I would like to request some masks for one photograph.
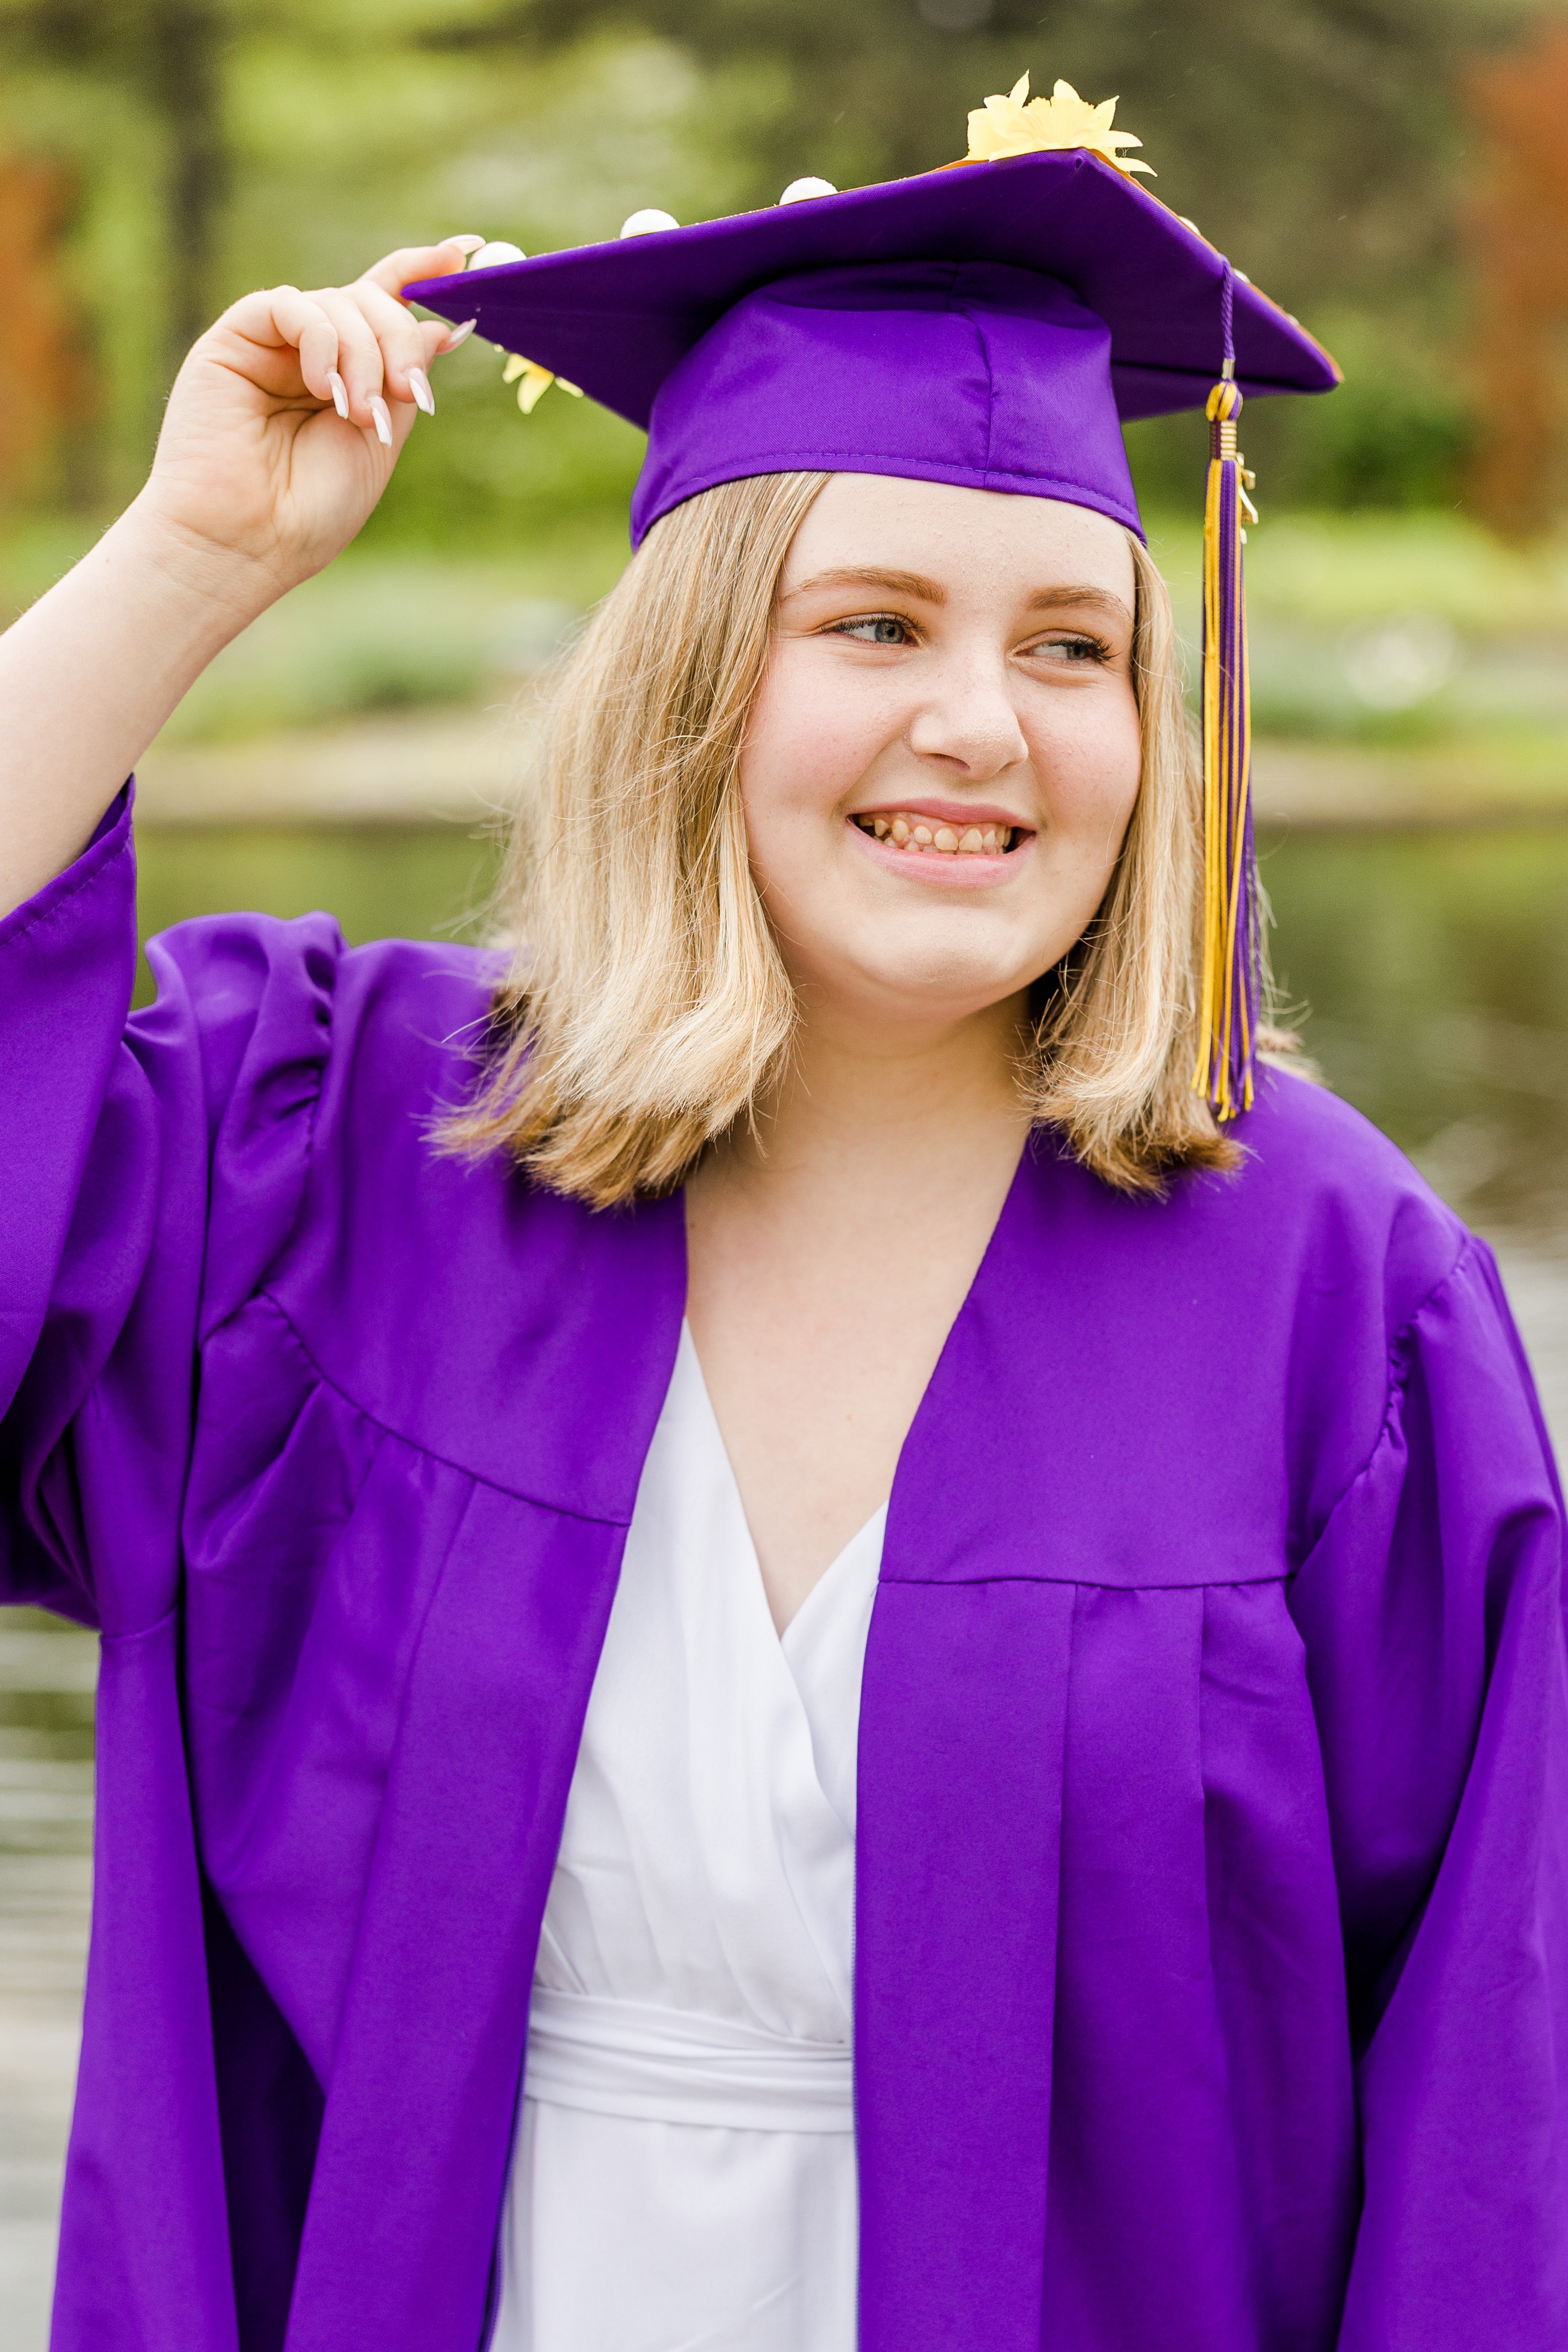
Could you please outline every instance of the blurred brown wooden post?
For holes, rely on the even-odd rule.
[[[0,406],[0,508],[7,509],[69,498],[73,487],[67,478],[73,444],[86,415],[90,386],[79,328],[62,265],[62,245],[78,196],[75,172],[52,159],[0,157],[0,251],[6,255],[5,331],[7,383]]]
[[[1473,508],[1494,530],[1518,541],[1549,530],[1562,512],[1568,486],[1568,151],[1562,126],[1568,118],[1568,29],[1543,26],[1527,47],[1470,70],[1467,93],[1470,111],[1488,142],[1484,166],[1475,176],[1465,221],[1474,303],[1471,346],[1481,414],[1470,488]]]

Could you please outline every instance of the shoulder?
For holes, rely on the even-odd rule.
[[[1481,1281],[1482,1247],[1399,1150],[1357,1110],[1324,1088],[1288,1073],[1269,1070],[1252,1110],[1237,1124],[1243,1161],[1234,1175],[1197,1184],[1191,1206],[1205,1253],[1205,1279],[1219,1288],[1218,1327],[1270,1400],[1283,1433],[1294,1553],[1301,1558],[1387,1432],[1412,1349],[1442,1300]]]
[[[1466,1225],[1436,1194],[1405,1154],[1365,1117],[1331,1091],[1287,1071],[1265,1070],[1254,1108],[1237,1126],[1243,1166],[1231,1179],[1208,1180],[1220,1225],[1249,1257],[1270,1258],[1296,1281],[1318,1292],[1375,1304],[1391,1341],[1432,1292],[1451,1275],[1473,1244]]]
[[[453,1095],[467,1078],[502,963],[497,956],[457,944],[392,940],[350,949],[333,918],[318,912],[289,920],[246,912],[193,919],[148,940],[147,954],[159,991],[155,1005],[131,1021],[131,1042],[152,1054],[161,1046],[180,1045],[200,1069],[211,1120],[266,1118],[268,1102],[280,1117],[296,1109],[309,1072],[319,1093],[345,1085]]]
[[[684,1297],[684,1235],[678,1201],[603,1214],[538,1185],[499,1151],[471,1160],[442,1149],[441,1118],[474,1085],[501,959],[462,946],[393,939],[350,949],[326,915],[290,920],[225,916],[183,925],[151,947],[162,991],[140,1047],[174,1085],[205,1084],[211,1103],[202,1332],[209,1396],[219,1396],[235,1361],[289,1396],[298,1363],[372,1426],[497,1486],[591,1517],[615,1517],[625,1502],[625,1465],[612,1446],[584,1444],[580,1397],[667,1380],[669,1363],[646,1336],[663,1334]]]
[[[1188,1169],[1172,1175],[1160,1197],[1120,1194],[1046,1144],[1037,1153],[1041,1206],[1053,1217],[1065,1213],[1082,1244],[1120,1270],[1125,1283],[1205,1299],[1221,1322],[1258,1332],[1289,1324],[1298,1301],[1331,1303],[1342,1319],[1392,1335],[1455,1266],[1472,1238],[1403,1153],[1362,1114],[1326,1089],[1293,1075],[1270,1068],[1260,1074],[1256,1104],[1228,1130],[1239,1151],[1238,1166],[1226,1172]]]
[[[147,954],[160,987],[186,998],[204,1033],[214,1034],[236,1022],[250,1023],[263,1008],[283,1018],[295,1006],[339,1029],[382,1028],[392,1040],[403,1029],[417,1034],[434,1018],[463,1021],[481,1013],[503,967],[497,955],[456,944],[393,939],[350,949],[335,919],[322,912],[285,919],[252,912],[193,919],[149,940]]]
[[[1383,1183],[1421,1182],[1407,1159],[1372,1121],[1329,1087],[1282,1062],[1260,1067],[1256,1103],[1238,1122],[1234,1130],[1250,1155],[1291,1155],[1301,1172],[1343,1169]]]
[[[1226,1173],[1193,1171],[1172,1177],[1162,1198],[1122,1196],[1049,1147],[1038,1154],[1028,1194],[1029,1254],[1020,1264],[1019,1294],[1069,1301],[1082,1360],[1097,1368],[1097,1411],[1104,1418],[1106,1395],[1138,1399],[1138,1430],[1129,1428],[1122,1457],[1133,1461],[1157,1433],[1157,1456],[1204,1465],[1205,1525],[1221,1496],[1225,1524],[1241,1528],[1274,1513],[1288,1531],[1284,1549],[1298,1559],[1380,1438],[1418,1317],[1474,1261],[1479,1245],[1400,1151],[1351,1106],[1304,1079],[1273,1070],[1263,1073],[1255,1107],[1235,1123],[1239,1164]]]
[[[207,1131],[210,1314],[220,1318],[325,1205],[350,1220],[364,1197],[415,1188],[432,1156],[432,1122],[471,1085],[499,961],[464,946],[395,940],[349,949],[334,919],[318,912],[289,921],[256,914],[227,914],[187,921],[147,943],[158,992],[154,1005],[132,1017],[126,1042],[162,1098],[181,1097]]]

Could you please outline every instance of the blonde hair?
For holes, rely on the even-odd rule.
[[[658,522],[553,678],[546,696],[534,790],[512,833],[497,898],[515,959],[496,1000],[487,1066],[474,1102],[445,1123],[446,1148],[476,1152],[505,1148],[549,1186],[602,1206],[678,1185],[706,1147],[753,1110],[787,1056],[797,1017],[795,997],[750,872],[737,779],[745,729],[768,656],[777,588],[790,541],[827,475],[791,472],[736,480],[694,497]],[[1143,735],[1137,802],[1103,906],[1061,968],[1041,979],[1038,1016],[1019,1077],[1035,1121],[1054,1125],[1083,1164],[1124,1192],[1155,1192],[1174,1168],[1230,1166],[1237,1156],[1193,1086],[1200,968],[1201,774],[1168,594],[1147,551],[1129,533],[1137,581],[1132,670]]]

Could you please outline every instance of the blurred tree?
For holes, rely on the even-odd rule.
[[[1468,128],[1452,98],[1455,63],[1512,39],[1531,0],[0,0],[0,156],[53,157],[80,172],[85,194],[68,258],[101,367],[105,495],[120,495],[141,470],[171,368],[201,324],[244,286],[286,278],[309,285],[352,273],[374,251],[459,226],[512,237],[530,250],[613,233],[626,212],[656,202],[686,220],[772,200],[789,178],[818,172],[843,185],[930,166],[962,151],[967,110],[1029,66],[1040,89],[1060,73],[1092,97],[1120,94],[1119,123],[1141,134],[1162,196],[1201,224],[1255,278],[1354,353],[1362,389],[1322,404],[1269,404],[1248,436],[1271,495],[1379,504],[1451,495],[1467,423],[1449,362],[1459,307],[1454,198]],[[376,532],[502,531],[505,501],[520,497],[540,515],[620,495],[636,440],[612,421],[538,415],[526,433],[494,386],[492,356],[472,349],[443,371],[447,424],[415,441]],[[1195,448],[1183,420],[1137,428],[1137,467],[1148,490],[1188,496]]]
[[[716,66],[771,72],[779,95],[747,142],[739,201],[767,203],[795,175],[818,172],[841,186],[922,170],[963,152],[967,110],[1030,67],[1038,91],[1061,74],[1092,99],[1118,95],[1118,125],[1139,132],[1163,197],[1202,226],[1274,295],[1354,348],[1361,383],[1326,404],[1270,404],[1249,427],[1249,445],[1276,498],[1358,505],[1406,505],[1457,495],[1469,425],[1451,357],[1459,259],[1453,196],[1468,128],[1453,99],[1465,62],[1512,37],[1540,0],[471,0],[420,36],[428,51],[491,57],[549,55],[590,28],[651,33]],[[1134,429],[1134,459],[1145,497],[1186,497],[1202,438],[1176,419]],[[637,200],[669,203],[651,186]]]
[[[1496,530],[1517,541],[1540,535],[1560,517],[1568,486],[1568,391],[1564,384],[1564,343],[1568,330],[1568,158],[1561,131],[1568,106],[1568,29],[1547,24],[1521,49],[1472,72],[1467,88],[1470,107],[1488,141],[1487,163],[1466,213],[1475,302],[1472,352],[1478,389],[1478,442],[1471,487],[1477,510]]]
[[[766,203],[788,179],[810,170],[845,184],[919,171],[963,152],[966,110],[1030,67],[1040,91],[1060,74],[1092,99],[1119,94],[1118,123],[1140,133],[1166,199],[1202,223],[1254,275],[1296,303],[1406,292],[1451,251],[1448,181],[1458,136],[1452,100],[1453,68],[1477,46],[1500,37],[1531,12],[1532,0],[470,0],[469,10],[422,34],[428,49],[547,50],[599,27],[643,30],[684,45],[706,64],[771,65],[782,76],[784,98],[754,142],[747,197]]]
[[[7,392],[0,409],[0,501],[5,509],[68,499],[71,485],[66,476],[76,434],[89,415],[90,383],[78,333],[78,321],[60,273],[60,246],[80,194],[76,173],[56,160],[0,161],[0,249],[6,257]]]
[[[55,162],[79,173],[85,197],[57,272],[62,296],[72,295],[102,383],[98,494],[106,502],[125,497],[144,468],[167,384],[187,345],[225,302],[251,284],[340,280],[395,243],[414,242],[472,222],[537,246],[612,233],[648,176],[671,184],[688,215],[726,210],[738,201],[737,173],[700,117],[705,78],[666,43],[600,39],[546,59],[436,54],[418,42],[451,16],[455,0],[0,0],[0,159]],[[519,471],[516,412],[491,395],[492,362],[481,352],[443,375],[473,411],[468,439],[447,429],[444,465],[423,453],[394,503],[396,521],[428,501],[432,521],[495,508],[497,485]],[[588,434],[580,464],[547,420],[526,475],[553,506],[617,495],[628,470],[625,428]],[[744,126],[755,102],[737,92],[725,111]],[[585,142],[580,111],[584,88],[591,93],[593,135]]]
[[[225,47],[233,31],[232,14],[247,0],[5,0],[0,8],[0,37],[12,58],[30,58],[65,72],[109,81],[159,119],[166,133],[167,157],[163,197],[168,250],[183,255],[183,266],[172,279],[167,310],[167,345],[173,364],[207,321],[207,290],[226,184],[222,82]]]

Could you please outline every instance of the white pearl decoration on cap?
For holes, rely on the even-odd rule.
[[[470,269],[483,268],[526,260],[527,256],[519,247],[508,241],[497,240],[485,243],[470,257],[467,266]]]
[[[806,176],[791,182],[782,194],[779,201],[781,205],[810,198],[834,194],[839,192],[832,184],[821,177]]]
[[[650,207],[636,210],[624,221],[619,234],[622,238],[653,232],[676,229],[680,225],[674,216],[662,209]]]

